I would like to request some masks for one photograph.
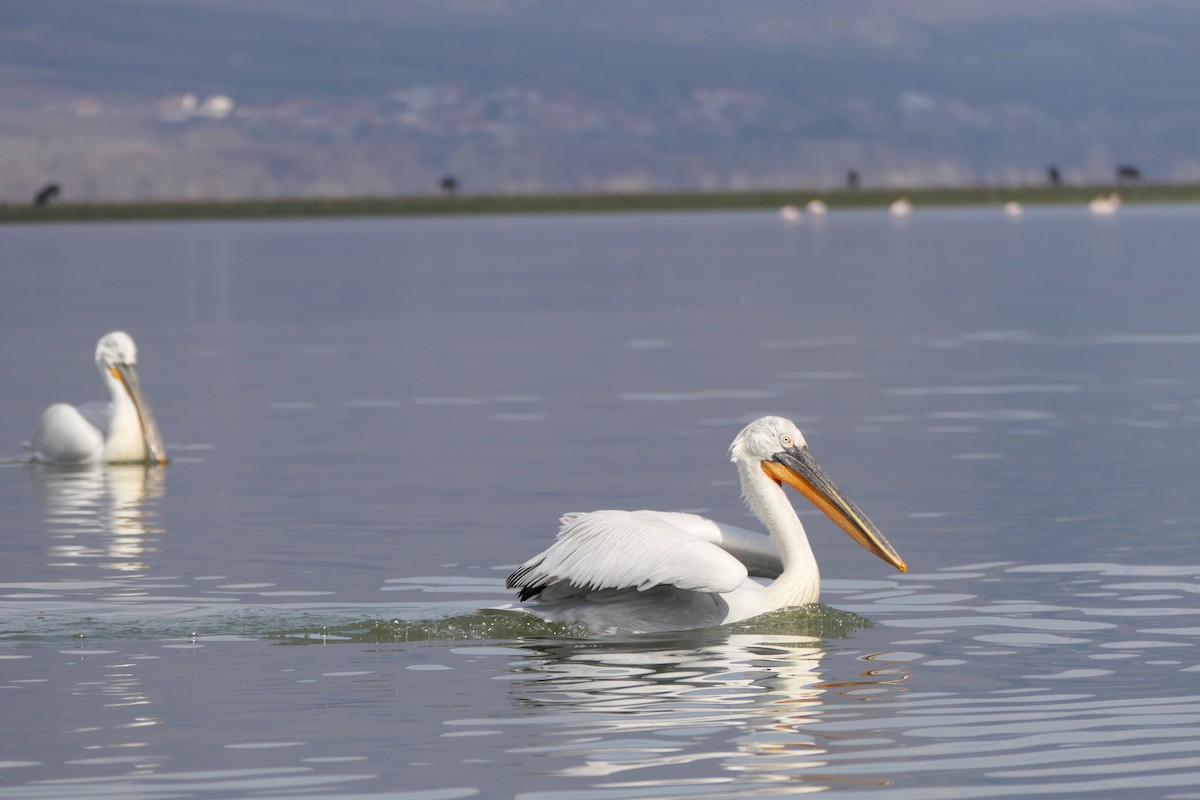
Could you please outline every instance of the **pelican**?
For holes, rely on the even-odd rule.
[[[911,214],[914,205],[905,197],[901,197],[891,203],[888,210],[893,217],[906,217]]]
[[[779,215],[784,222],[795,223],[801,221],[802,217],[801,211],[795,205],[785,205],[779,209]]]
[[[828,211],[827,205],[821,199],[812,199],[805,206],[806,210],[811,214],[818,217],[826,215]]]
[[[1118,192],[1113,192],[1107,196],[1099,195],[1088,203],[1089,210],[1093,215],[1104,216],[1109,216],[1114,214],[1121,207],[1122,200]]]
[[[1022,204],[1017,201],[1008,201],[1003,207],[1005,214],[1011,218],[1018,218],[1022,216],[1024,212]]]
[[[137,354],[133,339],[124,331],[113,331],[102,336],[96,345],[95,362],[107,385],[112,398],[110,403],[90,403],[79,407],[57,402],[44,410],[39,424],[27,446],[35,460],[61,464],[146,462],[163,464],[167,462],[165,449],[153,412],[143,394],[136,370]]]
[[[908,566],[872,523],[840,491],[810,453],[803,436],[792,421],[768,415],[750,424],[736,436],[728,452],[738,471],[744,500],[770,533],[770,537],[691,514],[679,512],[605,510],[564,515],[554,544],[522,565],[508,577],[507,587],[519,589],[520,605],[510,607],[549,621],[581,623],[599,633],[631,633],[684,629],[738,622],[778,609],[814,603],[819,599],[819,569],[800,520],[784,492],[783,483],[797,490],[868,551],[903,572]],[[754,580],[751,576],[774,577],[773,581]]]

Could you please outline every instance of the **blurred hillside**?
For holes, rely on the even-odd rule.
[[[9,0],[0,6],[0,200],[26,202],[42,184],[56,180],[74,200],[379,195],[437,192],[440,177],[454,174],[465,192],[710,189],[840,185],[851,168],[871,186],[1041,182],[1051,163],[1071,182],[1110,180],[1117,164],[1136,164],[1150,181],[1200,181],[1200,7],[1174,2],[1111,0],[1014,1],[1001,8],[943,0],[824,2],[688,0],[622,0],[590,5],[533,0],[366,0],[335,4],[317,0]]]

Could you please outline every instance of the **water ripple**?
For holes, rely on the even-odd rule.
[[[104,643],[61,650],[70,659],[129,659],[107,641],[157,639],[163,648],[250,647],[257,642],[354,647],[459,641],[389,670],[387,660],[312,669],[308,678],[327,692],[333,684],[391,687],[396,675],[478,677],[481,660],[494,664],[484,682],[500,684],[521,713],[459,713],[441,721],[435,737],[455,743],[494,741],[508,755],[537,759],[557,782],[553,797],[755,797],[825,789],[841,797],[868,797],[886,786],[889,797],[936,798],[931,781],[948,797],[1078,796],[1134,796],[1150,787],[1187,787],[1200,777],[1200,697],[1182,675],[1199,667],[1197,625],[1154,625],[1152,619],[1187,619],[1200,611],[1184,602],[1200,594],[1195,565],[1033,564],[988,561],[892,579],[826,581],[827,606],[789,611],[718,629],[607,639],[513,614],[471,614],[481,595],[499,589],[497,578],[394,578],[379,588],[410,591],[405,604],[265,603],[245,600],[285,586],[220,583],[235,595],[224,599],[178,591],[181,581],[140,582],[149,594],[119,601],[101,599],[139,582],[6,583],[9,592],[65,595],[59,600],[8,598],[0,605],[8,642],[59,640],[82,627]],[[305,772],[228,779],[232,791],[289,790],[321,795],[321,783]],[[227,748],[284,753],[302,742],[277,735],[226,742]],[[168,781],[146,778],[128,796],[154,797]],[[1022,597],[1002,595],[1009,575],[1023,575]],[[1,690],[26,693],[38,685],[15,676]],[[28,784],[0,797],[34,797],[38,788]],[[1144,603],[1170,590],[1178,605]],[[1082,606],[1077,595],[1080,585],[1100,590]],[[107,693],[127,691],[113,669]],[[42,618],[35,626],[20,614],[36,605]],[[111,784],[93,779],[88,788],[103,794]],[[61,794],[65,784],[43,783]]]

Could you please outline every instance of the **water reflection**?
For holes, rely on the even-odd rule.
[[[909,673],[886,664],[873,665],[848,680],[830,680],[821,664],[828,654],[820,639],[806,634],[712,633],[703,638],[539,643],[522,647],[531,656],[509,665],[519,704],[531,711],[553,714],[553,726],[570,740],[523,747],[520,753],[550,755],[571,761],[558,774],[569,777],[606,778],[621,776],[623,786],[677,786],[688,781],[671,768],[707,761],[728,790],[745,783],[738,796],[758,793],[748,787],[785,784],[814,790],[832,785],[826,777],[828,736],[820,730],[833,708],[850,699],[895,699]],[[888,783],[877,775],[861,781],[872,786]]]
[[[30,464],[30,473],[40,489],[44,500],[46,533],[51,537],[47,552],[50,566],[79,566],[85,563],[95,564],[97,559],[101,568],[127,573],[144,572],[144,556],[155,551],[158,538],[164,533],[156,506],[165,493],[165,468],[157,465],[102,465],[62,466]]]

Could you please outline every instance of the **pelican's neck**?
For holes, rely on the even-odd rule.
[[[783,567],[782,573],[766,590],[771,597],[771,606],[779,608],[816,602],[819,596],[819,573],[818,566],[802,524],[781,486],[765,474],[758,461],[738,465],[743,496],[753,513],[761,520],[778,546]]]
[[[135,405],[124,385],[114,377],[106,367],[100,367],[112,399],[104,449],[104,460],[108,462],[136,462],[146,460],[146,447],[140,419]]]

